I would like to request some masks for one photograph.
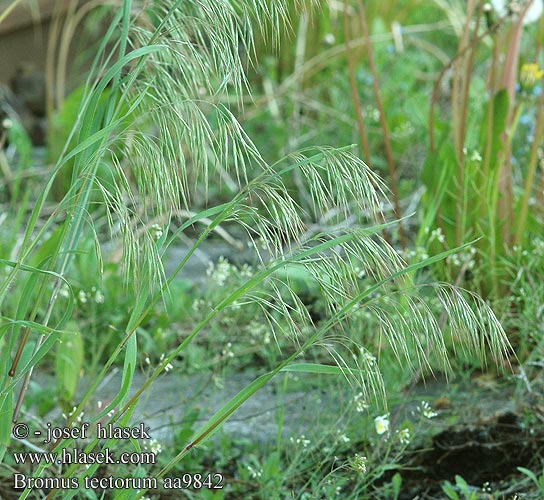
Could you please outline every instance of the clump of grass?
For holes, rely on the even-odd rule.
[[[431,226],[439,228],[444,238],[442,248],[456,246],[469,239],[477,238],[478,260],[482,273],[478,281],[479,291],[486,297],[498,299],[509,294],[512,277],[507,262],[512,260],[515,246],[526,247],[542,225],[542,213],[537,209],[528,211],[536,186],[535,176],[543,126],[543,99],[537,90],[543,73],[537,69],[543,47],[537,41],[539,35],[535,29],[526,29],[527,13],[532,3],[537,9],[538,1],[505,6],[502,12],[497,12],[489,5],[470,1],[462,15],[463,23],[459,33],[459,43],[456,53],[442,71],[435,85],[429,113],[430,155],[423,179],[431,194],[428,206],[428,215],[435,220]],[[444,133],[438,134],[439,127],[434,114],[442,82],[447,75],[451,75],[451,125],[439,124]],[[483,75],[478,63],[483,54],[489,62],[487,75]],[[531,125],[532,133],[519,126],[522,114]],[[466,269],[459,265],[451,270],[463,274]],[[441,165],[440,175],[436,175],[436,165]],[[523,49],[525,38],[529,44]]]
[[[435,355],[445,367],[449,364],[443,331],[412,279],[414,272],[455,252],[451,250],[408,266],[380,234],[386,227],[380,207],[384,197],[382,181],[348,149],[317,148],[296,153],[273,165],[265,161],[232,112],[216,102],[220,96],[239,96],[246,83],[238,47],[243,30],[250,30],[249,15],[276,32],[285,21],[286,1],[248,3],[161,1],[140,12],[130,0],[125,0],[114,14],[83,90],[78,115],[48,182],[36,198],[14,258],[2,256],[0,354],[0,457],[9,449],[11,420],[17,420],[34,367],[63,339],[77,336],[72,322],[73,300],[60,301],[61,289],[74,296],[73,266],[83,241],[94,241],[97,263],[102,261],[101,241],[95,218],[99,212],[107,219],[112,238],[122,240],[125,286],[131,289],[132,301],[119,338],[113,342],[87,392],[66,417],[65,426],[76,425],[89,399],[114,363],[123,363],[122,385],[116,396],[95,414],[86,416],[91,425],[101,420],[126,427],[140,397],[213,321],[238,306],[260,310],[273,337],[289,339],[294,348],[217,411],[156,474],[162,478],[197,446],[209,439],[244,402],[279,373],[292,371],[343,375],[372,401],[385,405],[385,394],[378,359],[372,356],[351,356],[354,344],[363,353],[367,347],[348,335],[361,310],[368,309],[380,321],[380,339],[392,348],[399,361],[418,368]],[[255,272],[239,285],[223,289],[214,303],[177,345],[163,356],[133,395],[128,395],[139,358],[139,327],[168,291],[176,274],[210,234],[227,222],[241,226],[254,246],[267,250]],[[450,286],[429,285],[443,307],[455,345],[496,361],[509,357],[509,343],[487,304]],[[317,214],[335,214],[315,233],[309,233],[302,210],[286,186],[284,178],[294,171],[301,172]],[[193,211],[191,194],[196,183],[206,188],[224,171],[237,181],[237,189],[229,200]],[[316,322],[290,283],[289,272],[301,269],[318,290],[325,305],[323,320]],[[166,276],[161,258],[180,232],[199,227],[198,238],[171,276]],[[51,215],[44,216],[45,203],[56,179],[66,169],[71,169],[71,184]],[[316,345],[330,354],[336,365],[297,361]],[[74,464],[60,470],[63,477],[97,474],[98,463],[83,471]],[[61,368],[77,378],[84,363],[72,361],[64,350]],[[114,447],[114,440],[91,440],[84,449]],[[365,227],[353,228],[347,222],[353,213],[364,214]],[[56,442],[52,448],[56,452],[73,445],[72,439]],[[123,491],[122,498],[142,498],[144,491]],[[370,282],[360,280],[353,270],[356,265],[370,277]],[[36,477],[49,473],[45,464],[34,471]],[[178,229],[171,234],[168,224],[177,217]],[[21,298],[16,305],[7,300],[15,292]],[[68,398],[76,388],[64,385]],[[73,497],[77,491],[63,492],[64,498]],[[164,221],[157,230],[156,220]]]

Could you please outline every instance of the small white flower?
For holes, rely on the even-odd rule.
[[[441,243],[443,244],[445,242],[445,238],[442,232],[441,228],[437,228],[431,232],[431,236],[430,238],[431,240],[436,239]]]
[[[158,224],[153,224],[151,227],[151,233],[152,237],[156,240],[158,240],[162,237],[163,233],[163,228]]]
[[[399,440],[401,444],[406,445],[410,443],[411,437],[410,432],[408,428],[403,428],[398,432]]]
[[[420,414],[426,418],[431,419],[437,416],[438,414],[437,412],[433,411],[432,407],[430,406],[428,402],[424,401],[422,401],[422,402],[417,408]]]
[[[257,470],[253,469],[249,464],[247,467],[247,468],[252,478],[260,478],[262,474],[262,470]]]
[[[323,40],[326,45],[333,45],[335,42],[335,38],[334,34],[330,33],[328,33],[324,36]]]
[[[368,365],[372,366],[377,362],[376,357],[363,347],[358,348],[363,359]]]
[[[168,363],[165,367],[164,369],[166,371],[164,372],[168,372],[173,369],[173,365],[170,363]]]
[[[365,110],[364,116],[365,116],[376,122],[380,121],[380,111],[376,108],[370,105],[368,105]]]
[[[206,304],[205,300],[200,298],[201,299],[195,299],[192,304],[192,308],[195,312],[199,312],[203,310],[205,308]]]
[[[341,434],[338,439],[339,439],[340,442],[346,443],[350,442],[350,438],[344,434]]]
[[[220,287],[224,285],[228,277],[231,275],[233,267],[231,265],[222,255],[216,263],[210,262],[206,272],[209,277]]]
[[[95,295],[94,299],[97,304],[101,304],[104,303],[104,296],[101,291],[102,290],[97,289],[95,293]]]
[[[361,413],[367,410],[369,407],[364,398],[364,396],[362,392],[361,392],[354,396],[353,401],[355,405],[355,408],[357,412]]]
[[[146,449],[150,448],[152,453],[157,454],[161,453],[162,449],[160,442],[155,439],[151,439],[145,447]]]
[[[67,284],[65,283],[64,282],[59,291],[59,295],[64,298],[68,298],[69,296],[69,288]]]
[[[389,416],[390,415],[386,414],[385,415],[379,416],[374,419],[375,427],[377,435],[381,435],[388,432],[390,428]]]
[[[230,358],[234,357],[234,354],[232,350],[232,343],[230,342],[228,342],[225,349],[222,350],[222,355],[225,356],[230,357]]]
[[[471,161],[475,162],[479,162],[478,163],[482,161],[482,158],[479,152],[475,150],[474,150],[471,156]]]
[[[253,274],[253,270],[251,266],[247,264],[243,264],[243,265],[240,269],[240,276],[246,278],[250,278]]]
[[[87,294],[82,290],[80,290],[78,294],[78,298],[81,303],[84,304],[87,302]]]
[[[310,444],[310,440],[306,439],[305,435],[301,435],[301,436],[295,439],[292,436],[290,439],[291,442],[295,444],[300,444],[305,448]]]
[[[364,474],[367,472],[367,457],[362,455],[356,454],[355,454],[352,461],[352,464],[355,469]]]

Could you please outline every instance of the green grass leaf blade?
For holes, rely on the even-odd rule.
[[[347,372],[351,372],[358,375],[359,371],[354,369],[345,368],[335,365],[328,365],[313,363],[298,363],[289,365],[281,369],[282,372],[307,373],[316,374],[337,375],[341,375],[345,376]]]
[[[10,441],[12,425],[13,406],[12,391],[10,390],[0,395],[0,464],[2,461]]]

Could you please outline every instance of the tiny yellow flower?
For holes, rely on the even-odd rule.
[[[390,425],[388,414],[384,414],[386,415],[379,416],[374,419],[375,427],[376,431],[378,435],[381,435],[389,431]]]
[[[544,70],[540,70],[537,64],[533,63],[528,63],[522,65],[520,73],[520,85],[523,90],[532,90],[544,74]]]

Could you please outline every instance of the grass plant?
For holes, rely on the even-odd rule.
[[[435,227],[444,235],[443,248],[457,245],[469,238],[480,238],[477,245],[481,274],[478,278],[479,290],[487,297],[498,299],[508,293],[512,277],[506,264],[512,257],[515,245],[527,248],[542,224],[542,214],[537,210],[529,212],[528,208],[536,186],[535,176],[542,133],[543,98],[536,93],[542,74],[538,69],[542,46],[538,40],[542,32],[525,26],[527,19],[525,15],[532,2],[521,3],[519,11],[505,10],[499,13],[478,1],[467,4],[456,54],[445,67],[436,83],[429,113],[430,153],[424,175],[424,180],[433,198],[429,205]],[[436,123],[435,114],[441,81],[447,74],[451,75],[451,124]],[[523,113],[531,124],[531,133],[518,126]],[[486,75],[482,74],[479,65],[482,53],[489,62]],[[452,272],[462,274],[466,269],[461,262]],[[526,147],[520,147],[517,137],[524,134]],[[436,175],[436,164],[441,164],[440,175]],[[482,100],[482,90],[487,97]]]
[[[455,247],[408,265],[381,235],[400,221],[386,222],[381,208],[386,199],[382,180],[349,148],[320,147],[293,152],[274,163],[266,161],[224,101],[238,103],[247,85],[239,43],[251,55],[254,21],[278,37],[281,26],[290,24],[288,2],[160,1],[150,5],[124,0],[121,8],[112,10],[112,21],[97,52],[81,96],[76,117],[45,186],[21,209],[25,219],[7,228],[13,248],[2,248],[0,279],[0,458],[8,460],[14,441],[10,434],[14,422],[22,420],[34,369],[54,358],[58,380],[56,398],[68,410],[61,425],[74,427],[83,416],[92,426],[99,421],[128,427],[138,401],[162,374],[174,368],[182,355],[218,321],[241,308],[263,321],[272,348],[288,345],[269,366],[201,426],[186,436],[183,444],[154,472],[157,478],[165,477],[221,428],[243,403],[280,374],[341,375],[383,413],[388,410],[380,363],[383,349],[391,349],[395,360],[413,370],[438,366],[447,372],[451,360],[447,345],[501,364],[512,355],[506,335],[486,302],[452,285],[416,282],[417,272],[459,251]],[[255,269],[230,286],[218,286],[213,301],[156,362],[144,383],[131,393],[135,372],[146,356],[141,349],[147,323],[162,302],[173,311],[180,299],[172,296],[175,276],[210,235],[230,225],[240,227],[260,258]],[[92,394],[114,365],[122,366],[122,384],[116,396],[99,410],[88,408]],[[162,263],[166,251],[185,231],[196,230],[196,241],[172,274],[167,276]],[[66,465],[58,469],[40,463],[32,477],[75,477],[100,475],[99,465]],[[121,242],[122,287],[110,282],[107,244]],[[104,300],[123,306],[115,319],[108,310],[107,327],[82,321]],[[287,181],[296,171],[308,195],[310,217],[293,196]],[[299,277],[321,303],[321,318],[314,318],[297,285]],[[70,184],[51,212],[47,208],[56,179],[69,171]],[[236,180],[229,197],[215,201],[208,188],[226,177]],[[46,498],[99,497],[82,488],[70,490],[48,489]],[[75,397],[81,374],[92,367],[93,377],[83,397]],[[89,439],[84,451],[116,447],[115,440]],[[114,499],[141,499],[147,492],[130,489],[112,492]],[[278,456],[270,456],[264,465],[275,482]],[[50,452],[76,446],[69,437],[52,444]],[[201,206],[194,203],[194,193],[204,193]],[[307,226],[312,217],[322,221],[319,228]],[[142,474],[142,468],[122,471],[129,476]],[[19,498],[29,498],[36,493],[27,487]],[[86,268],[98,269],[95,284]],[[133,439],[130,450],[141,451],[141,444]],[[443,314],[439,322],[432,300]],[[323,482],[318,491],[329,491]],[[319,350],[322,357],[309,356]]]

